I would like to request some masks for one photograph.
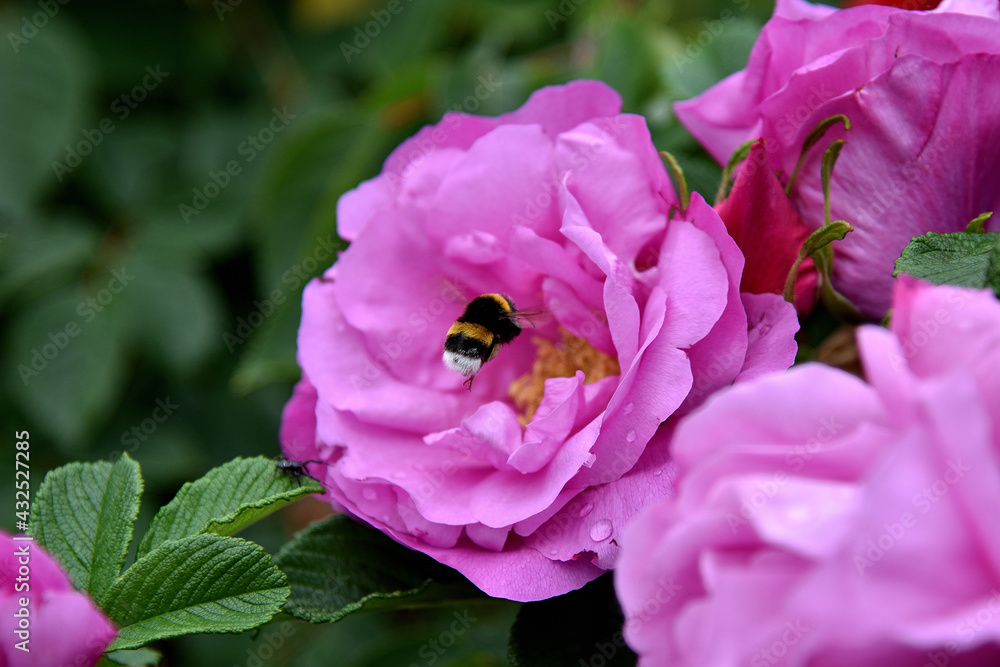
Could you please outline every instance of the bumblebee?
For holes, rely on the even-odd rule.
[[[509,297],[499,294],[491,293],[478,296],[469,303],[464,312],[449,329],[444,344],[443,362],[447,367],[469,377],[465,384],[470,391],[473,379],[483,365],[495,357],[500,346],[512,342],[521,332],[522,326],[518,318],[524,318],[530,322],[529,313],[517,310]]]

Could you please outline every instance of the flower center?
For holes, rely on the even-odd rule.
[[[617,359],[595,349],[585,339],[574,336],[565,330],[560,328],[562,340],[557,343],[541,338],[534,338],[533,342],[538,350],[531,372],[518,378],[509,386],[508,393],[520,412],[519,419],[524,426],[531,421],[543,398],[545,379],[557,377],[572,377],[578,369],[585,373],[585,383],[591,383],[613,375],[619,375],[621,371]]]

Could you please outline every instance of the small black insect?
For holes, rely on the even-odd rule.
[[[325,483],[311,474],[306,467],[307,464],[312,464],[327,465],[325,462],[316,460],[292,461],[283,456],[279,456],[274,459],[276,473],[285,475],[295,480],[300,487],[302,483],[301,477],[306,476],[316,481],[325,487]]]

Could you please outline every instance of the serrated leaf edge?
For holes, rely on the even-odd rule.
[[[258,622],[235,623],[228,629],[199,629],[193,626],[180,632],[169,632],[160,637],[152,639],[142,638],[124,639],[120,633],[128,628],[165,614],[183,611],[183,608],[159,613],[154,616],[147,617],[124,626],[119,626],[119,635],[107,649],[107,652],[141,648],[154,641],[192,634],[226,634],[244,632],[269,621],[273,616],[281,611],[285,601],[277,604],[275,610],[268,619]],[[100,604],[105,611],[109,605],[108,598],[115,587],[121,587],[132,569],[142,561],[149,559],[159,551],[172,551],[178,544],[203,537],[204,533],[173,540],[166,540],[140,559],[110,586]],[[286,601],[290,591],[287,575],[275,564],[275,558],[271,556],[258,544],[241,538],[226,536],[214,536],[221,540],[230,540],[250,545],[268,558],[271,568],[281,576],[285,586],[256,590],[255,593],[263,593],[284,588]],[[157,600],[156,595],[150,600]]]

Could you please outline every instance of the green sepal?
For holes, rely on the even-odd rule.
[[[853,231],[853,227],[845,221],[838,220],[812,232],[804,242],[787,276],[784,291],[784,299],[790,303],[794,303],[794,292],[797,275],[800,267],[804,260],[825,248],[834,241],[843,239],[847,233]]]
[[[690,201],[690,195],[684,172],[676,158],[670,153],[666,151],[660,151],[660,154],[667,164],[677,185],[682,214],[687,209]]]
[[[984,225],[986,221],[992,217],[993,212],[986,212],[981,214],[969,222],[965,230],[967,233],[983,233],[985,230]]]
[[[720,184],[715,197],[715,204],[719,203],[726,198],[732,175],[738,165],[747,158],[753,145],[758,139],[753,139],[745,142],[738,147],[732,154],[722,174]]]
[[[845,130],[850,130],[850,121],[844,114],[836,114],[825,119],[815,126],[807,136],[803,143],[799,158],[788,182],[785,187],[786,193],[790,196],[806,157],[811,148],[823,137],[830,127],[839,122],[843,123]]]
[[[824,199],[824,225],[830,225],[830,185],[834,167],[845,141],[840,139],[831,142],[823,154],[821,164],[821,181]]]

